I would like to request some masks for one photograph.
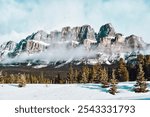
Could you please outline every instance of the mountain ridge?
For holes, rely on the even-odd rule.
[[[36,60],[35,59],[40,61],[44,61],[44,57],[42,59],[39,57],[44,56],[45,56],[47,62],[44,64],[49,64],[50,62],[63,61],[67,61],[71,59],[74,60],[82,60],[86,58],[90,60],[92,58],[97,62],[106,63],[110,63],[120,58],[125,58],[125,56],[129,56],[132,52],[136,52],[138,54],[145,51],[145,50],[150,48],[150,44],[145,43],[142,38],[132,34],[132,35],[126,37],[122,34],[121,33],[117,33],[111,23],[108,23],[101,26],[99,32],[95,32],[93,28],[89,25],[78,26],[72,28],[68,26],[67,27],[63,27],[61,31],[52,31],[49,33],[47,33],[42,30],[37,31],[36,33],[32,33],[32,34],[23,39],[18,43],[11,41],[5,43],[0,46],[0,63],[3,64],[11,63],[16,62],[23,62],[30,61],[31,63]],[[20,61],[20,59],[21,57],[24,60]],[[87,62],[88,60],[85,62],[90,64],[90,62]],[[25,55],[24,56],[24,58],[21,56]],[[63,53],[65,54],[67,55],[63,55]],[[26,54],[27,57],[25,57]],[[53,58],[53,60],[50,59]],[[59,53],[60,50],[60,55]]]

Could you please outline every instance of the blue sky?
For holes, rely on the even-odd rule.
[[[149,38],[150,28],[149,24],[150,22],[150,4],[149,0],[0,0],[0,42],[11,40],[19,41],[21,39],[26,37],[27,35],[42,29],[48,32],[56,29],[60,30],[63,26],[78,26],[86,24],[90,24],[97,32],[102,24],[110,22],[115,27],[116,31],[125,34],[125,36],[133,34],[143,37],[144,41],[150,42]]]

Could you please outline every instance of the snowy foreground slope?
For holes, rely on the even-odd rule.
[[[115,95],[112,95],[108,93],[108,89],[102,88],[101,88],[99,84],[61,84],[63,85],[57,84],[47,84],[49,85],[41,84],[27,84],[26,87],[22,88],[18,88],[17,85],[18,84],[0,84],[0,100],[8,99],[17,100],[40,100],[72,100],[104,100],[104,99],[108,100],[115,99],[119,100],[128,99],[135,99],[150,100],[150,91],[147,93],[136,93],[132,91],[134,83],[136,82],[123,82],[118,84],[118,91],[120,92]],[[150,81],[148,84],[148,88],[150,89]]]

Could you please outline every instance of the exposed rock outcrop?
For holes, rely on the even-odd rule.
[[[126,47],[127,46],[132,49],[143,49],[144,48],[146,44],[145,43],[142,39],[143,38],[133,35],[131,35],[125,38]]]
[[[42,30],[36,32],[28,36],[24,39],[23,39],[18,43],[16,43],[12,41],[7,42],[0,46],[0,61],[2,61],[2,58],[5,58],[5,56],[12,58],[19,56],[23,53],[34,54],[34,53],[43,52],[46,50],[50,51],[60,47],[64,47],[66,50],[72,48],[76,48],[79,46],[84,46],[86,50],[90,51],[94,51],[102,53],[106,55],[105,59],[112,58],[110,57],[116,55],[116,59],[119,56],[123,56],[120,54],[124,53],[128,53],[135,50],[141,50],[145,49],[150,48],[150,45],[145,43],[142,39],[143,38],[133,35],[131,35],[127,37],[123,36],[123,34],[119,33],[117,33],[111,23],[107,23],[109,24],[102,25],[98,33],[95,32],[93,28],[89,25],[78,26],[72,28],[68,26],[69,27],[63,27],[61,31],[54,30],[49,33],[46,32]]]
[[[115,37],[115,31],[111,23],[109,23],[101,26],[99,31],[98,34],[98,38],[111,37]]]
[[[7,41],[9,42],[3,43],[0,47],[0,59],[3,59],[3,57],[8,55],[9,53],[14,51],[16,47],[17,44],[16,43],[12,41]]]

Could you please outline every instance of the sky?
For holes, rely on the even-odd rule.
[[[149,35],[150,31],[150,1],[148,0],[0,0],[0,43],[11,40],[18,42],[20,40],[27,37],[30,34],[39,30],[44,30],[48,33],[54,30],[61,30],[62,27],[67,26],[80,26],[85,24],[89,24],[94,28],[97,33],[101,25],[108,23],[112,23],[116,31],[117,32],[122,33],[126,36],[133,34],[137,35],[143,38],[143,40],[150,43]]]

